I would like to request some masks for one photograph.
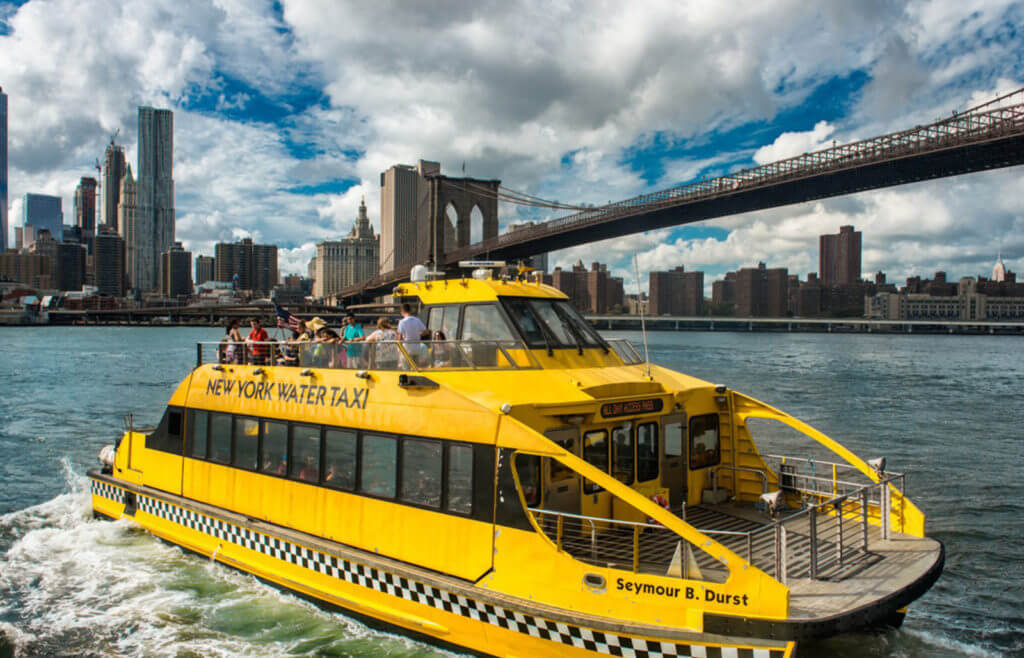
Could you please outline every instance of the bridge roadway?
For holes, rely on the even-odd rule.
[[[924,126],[819,151],[591,209],[447,252],[441,265],[449,269],[461,259],[488,258],[512,260],[597,241],[714,218],[904,184],[1024,164],[1024,88],[966,111]],[[390,292],[395,284],[409,279],[409,266],[373,278],[360,285],[338,293],[340,298],[367,299]]]
[[[762,317],[690,316],[647,316],[645,322],[648,330],[655,331],[671,330],[680,331],[750,331],[848,333],[940,333],[963,334],[1003,334],[1024,335],[1024,321],[972,320],[889,320],[854,318],[807,318],[793,317],[771,318]],[[641,330],[641,318],[637,315],[584,315],[598,330]]]

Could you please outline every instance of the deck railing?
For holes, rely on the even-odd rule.
[[[538,363],[530,350],[520,341],[389,341],[338,343],[316,342],[232,342],[226,341],[197,343],[197,367],[206,363],[248,365],[268,365],[334,369],[419,371],[428,370],[507,370],[538,368]]]

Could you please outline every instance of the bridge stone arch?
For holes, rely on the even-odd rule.
[[[431,257],[439,264],[444,262],[444,256],[447,252],[471,244],[474,209],[478,210],[482,220],[481,241],[498,236],[498,206],[497,195],[501,180],[492,179],[456,178],[439,175],[428,176],[430,183],[430,212],[432,231]],[[446,234],[448,211],[450,205],[455,211],[454,235]]]

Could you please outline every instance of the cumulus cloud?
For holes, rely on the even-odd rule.
[[[805,153],[819,150],[825,147],[827,140],[835,131],[835,127],[825,120],[817,122],[812,130],[803,132],[786,132],[781,134],[770,144],[761,147],[753,154],[753,160],[760,165],[789,158]]]

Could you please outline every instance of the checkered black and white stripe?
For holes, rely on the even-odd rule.
[[[304,568],[374,590],[505,629],[601,654],[631,658],[783,658],[783,650],[747,649],[686,644],[629,637],[544,619],[480,601],[369,566],[315,550],[283,539],[231,524],[140,493],[138,497],[139,510],[175,523]],[[93,493],[119,501],[123,500],[123,489],[93,480]]]
[[[115,501],[119,503],[124,503],[124,490],[102,481],[90,479],[90,489],[92,494]]]

